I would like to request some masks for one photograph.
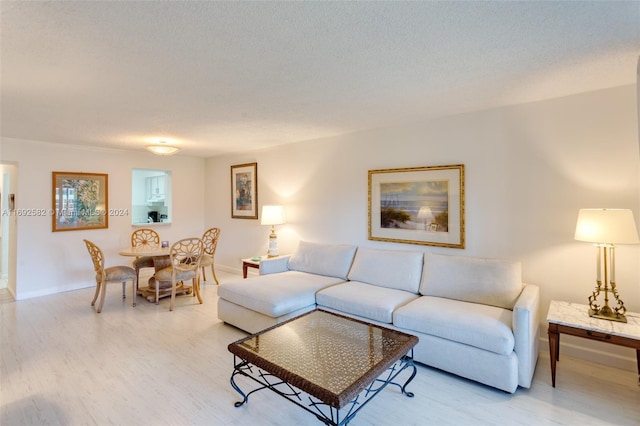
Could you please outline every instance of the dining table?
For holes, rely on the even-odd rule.
[[[170,255],[170,248],[148,244],[143,246],[129,247],[122,249],[117,254],[129,257],[152,257],[154,264],[154,268],[155,272],[165,268],[171,266]],[[156,281],[155,274],[148,279],[148,286],[144,287],[138,286],[137,294],[143,296],[150,302],[158,303],[159,299],[171,295],[172,285],[170,281]],[[191,294],[193,290],[191,286],[187,286],[183,282],[177,283],[176,294]]]

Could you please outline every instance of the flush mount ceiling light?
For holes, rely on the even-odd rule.
[[[166,142],[160,141],[159,143],[152,145],[146,147],[149,151],[157,155],[172,155],[178,152],[179,148],[172,146],[166,144]]]

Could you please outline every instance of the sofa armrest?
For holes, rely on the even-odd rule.
[[[290,255],[266,259],[265,259],[260,262],[259,271],[259,275],[264,275],[288,271],[288,262]]]
[[[523,387],[529,388],[531,384],[538,356],[539,332],[539,287],[535,285],[526,284],[517,300],[513,310],[513,330],[515,341],[515,349],[518,359],[518,384]]]

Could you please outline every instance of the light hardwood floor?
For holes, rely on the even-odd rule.
[[[204,304],[199,305],[189,296],[177,297],[175,312],[169,312],[167,299],[157,306],[139,298],[137,307],[132,309],[130,295],[123,302],[119,285],[110,285],[102,314],[97,314],[89,305],[94,289],[86,289],[16,302],[4,300],[0,305],[1,334],[0,387],[0,425],[311,425],[320,424],[312,415],[267,390],[253,394],[245,406],[236,409],[233,404],[239,397],[229,384],[233,358],[226,346],[246,334],[219,321],[216,314],[217,287],[211,281],[203,287]],[[417,376],[408,389],[416,393],[413,399],[402,396],[395,387],[387,388],[359,413],[351,425],[600,425],[640,425],[640,391],[636,374],[562,356],[558,367],[557,388],[551,388],[548,354],[542,347],[532,389],[520,389],[512,395],[424,366],[419,366]],[[221,282],[237,276],[218,272]]]

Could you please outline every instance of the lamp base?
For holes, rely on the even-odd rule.
[[[268,258],[278,257],[279,255],[277,245],[277,237],[274,231],[272,229],[272,233],[269,238],[269,247],[267,255]]]
[[[596,245],[598,251],[597,264],[598,275],[595,289],[589,298],[589,316],[595,318],[619,322],[628,323],[625,315],[626,309],[623,302],[620,298],[618,293],[614,276],[615,271],[614,260],[614,246],[611,244],[600,244]],[[603,254],[604,260],[604,285],[601,279],[600,272],[601,262],[601,253]],[[609,304],[609,294],[611,293],[615,299],[617,305],[613,309]],[[596,301],[601,292],[604,292],[604,305],[600,306]],[[609,263],[608,258],[610,258],[610,264],[611,270],[609,271]],[[611,273],[609,280],[609,272]]]
[[[614,312],[611,308],[607,309],[608,307],[606,306],[596,311],[592,309],[589,309],[589,316],[595,318],[618,322],[627,323],[627,319],[625,315]]]

